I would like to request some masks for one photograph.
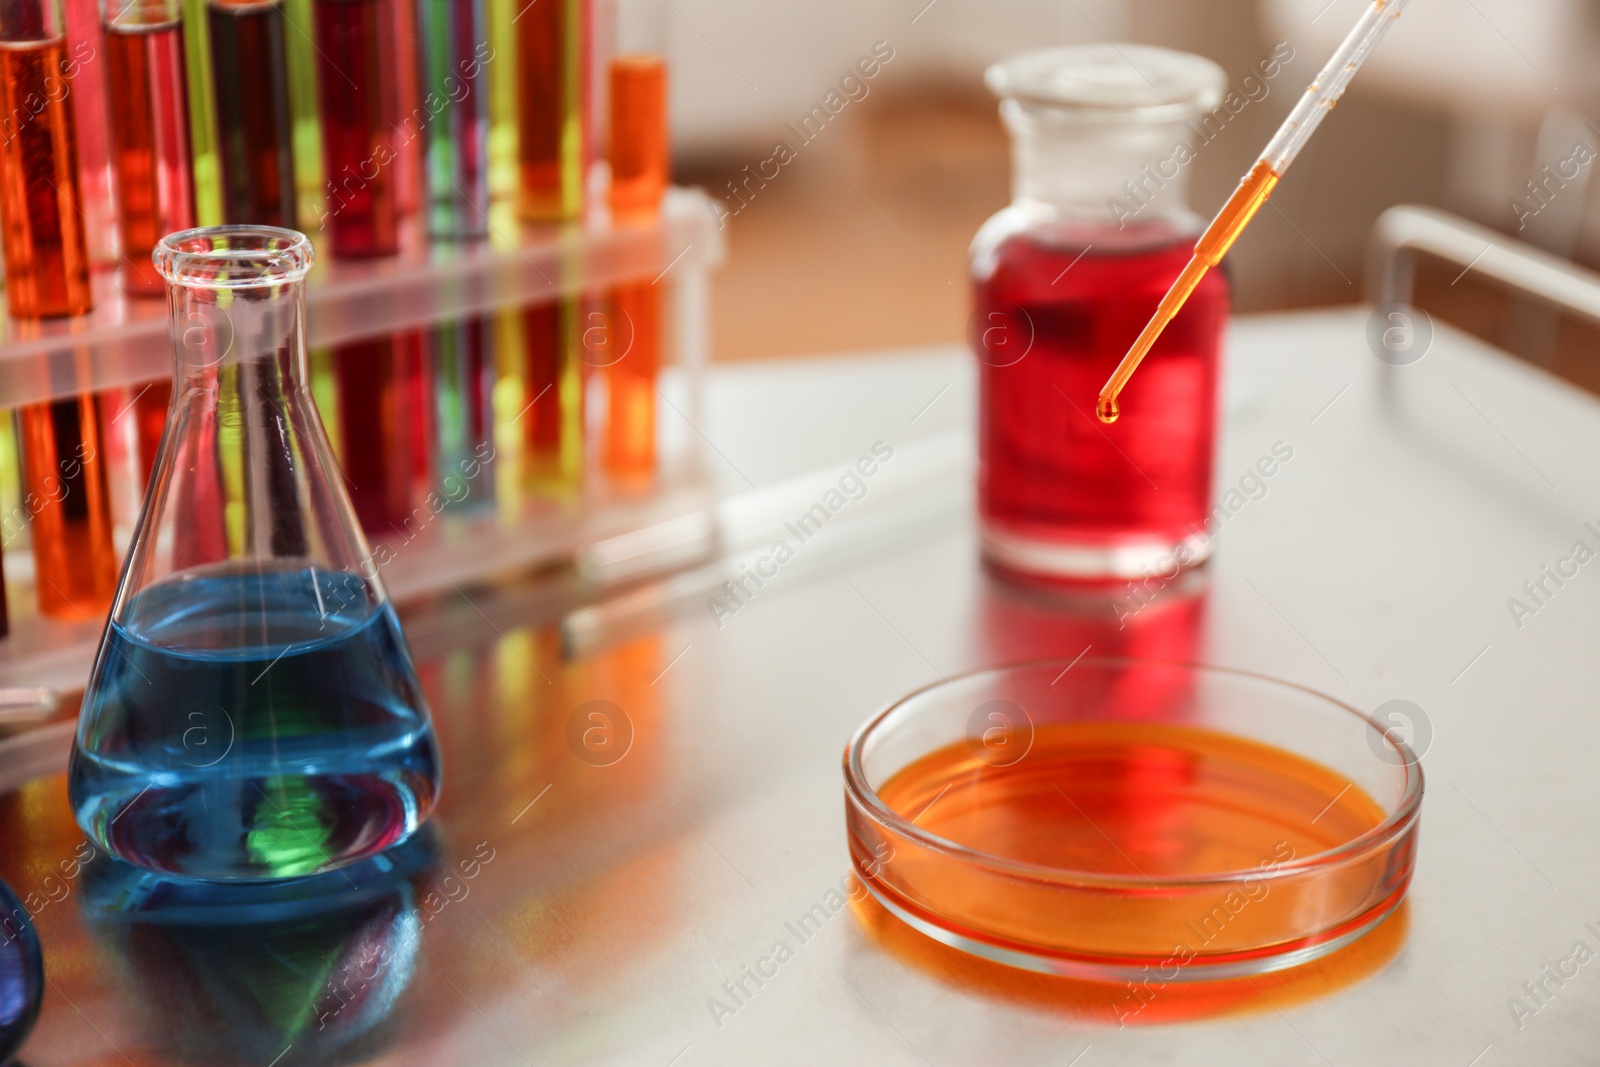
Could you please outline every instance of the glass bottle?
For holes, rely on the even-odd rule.
[[[1204,222],[1187,208],[1186,189],[1196,120],[1218,104],[1225,81],[1220,67],[1200,57],[1153,47],[1101,45],[1026,52],[990,67],[985,80],[1002,99],[1001,114],[1013,142],[1013,202],[983,224],[972,244],[969,259],[975,302],[970,341],[979,362],[979,507],[983,556],[990,567],[1023,580],[1049,583],[1130,579],[1175,571],[1205,559],[1212,547],[1207,525],[1216,429],[1216,393],[1229,298],[1228,277],[1219,271],[1208,276],[1156,346],[1124,398],[1124,419],[1108,427],[1094,417],[1096,394],[1189,257]]]
[[[310,389],[304,338],[304,280],[312,258],[310,242],[297,232],[267,227],[228,226],[185,231],[162,239],[154,258],[167,283],[177,385],[150,485],[83,703],[69,769],[69,795],[78,822],[92,841],[128,862],[177,876],[218,880],[260,880],[311,875],[350,864],[406,839],[428,816],[437,793],[439,762],[430,720],[404,640],[336,469]]]

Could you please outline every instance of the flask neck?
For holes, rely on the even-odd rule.
[[[307,378],[304,336],[304,281],[314,259],[311,244],[302,233],[272,227],[234,225],[187,230],[164,237],[152,254],[157,268],[168,284],[169,328],[179,381],[211,379],[230,366],[258,366],[275,368],[269,380],[284,384],[303,383]]]
[[[1044,204],[1061,218],[1108,223],[1120,229],[1153,223],[1169,224],[1175,219],[1189,217],[1188,168],[1194,156],[1189,126],[1181,121],[1148,122],[1081,117],[1066,111],[1006,100],[1000,110],[1012,140],[1012,193],[1014,201]]]
[[[245,369],[254,380],[253,388],[285,393],[309,380],[304,331],[304,282],[299,279],[267,286],[223,289],[177,283],[169,284],[169,308],[176,377],[181,382],[211,382],[233,368]]]

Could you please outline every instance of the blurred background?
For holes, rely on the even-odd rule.
[[[716,279],[714,354],[724,360],[954,342],[964,338],[968,309],[964,254],[976,227],[1009,200],[1009,149],[996,106],[980,80],[989,62],[1027,48],[1107,41],[1155,44],[1202,54],[1228,70],[1232,88],[1284,43],[1295,53],[1281,74],[1200,153],[1192,170],[1192,205],[1207,218],[1217,209],[1368,0],[828,0],[760,5],[734,0],[670,0],[676,182],[701,186],[723,203],[730,257]],[[1600,86],[1600,0],[1415,0],[1274,196],[1230,256],[1237,312],[1266,312],[1362,300],[1366,235],[1381,210],[1405,202],[1438,206],[1582,263],[1600,264],[1600,218],[1591,181],[1600,128],[1587,119]],[[1593,330],[1446,268],[1422,267],[1417,301],[1431,312],[1583,385],[1600,389],[1600,375],[1581,358],[1600,338]],[[840,89],[860,59],[885,57],[876,76]]]

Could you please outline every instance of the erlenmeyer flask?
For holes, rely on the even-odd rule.
[[[153,256],[167,284],[177,384],[143,509],[83,703],[69,771],[69,794],[78,823],[92,840],[123,860],[173,875],[215,880],[270,879],[311,875],[356,861],[404,840],[428,817],[438,788],[438,756],[429,717],[406,645],[343,487],[309,388],[304,333],[304,280],[313,256],[303,234],[271,227],[225,226],[184,231],[164,238]]]

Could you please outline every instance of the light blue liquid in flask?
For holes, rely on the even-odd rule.
[[[215,880],[259,880],[310,876],[357,862],[407,839],[429,816],[438,789],[439,761],[430,720],[402,634],[343,488],[309,389],[304,341],[304,279],[312,258],[304,235],[274,228],[230,226],[187,231],[165,238],[155,258],[168,283],[177,386],[150,486],[83,704],[69,770],[69,794],[77,820],[92,840],[123,860],[173,876]]]

